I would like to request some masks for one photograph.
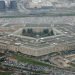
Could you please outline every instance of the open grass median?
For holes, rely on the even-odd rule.
[[[52,16],[56,17],[61,16],[75,16],[75,12],[70,12],[66,13],[68,12],[62,13],[55,13],[51,12],[49,13],[45,13],[33,14],[24,14],[12,15],[13,14],[9,15],[7,15],[3,16],[5,15],[0,16],[0,18],[17,18],[30,17],[41,17],[50,16],[54,17]]]
[[[0,75],[11,75],[13,73],[9,72],[0,72]]]
[[[19,54],[15,54],[14,57],[20,62],[32,64],[36,65],[45,66],[53,67],[53,65],[47,64],[43,62],[36,60],[33,59],[29,57]]]

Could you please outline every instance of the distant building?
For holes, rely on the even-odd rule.
[[[0,1],[0,11],[1,11],[5,10],[6,6],[5,5],[5,1]]]
[[[16,10],[17,8],[17,2],[15,1],[10,1],[9,8],[11,10]]]

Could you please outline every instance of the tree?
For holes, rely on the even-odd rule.
[[[31,29],[27,29],[27,33],[33,33],[33,30]]]
[[[50,35],[54,35],[54,33],[52,29],[50,33],[52,34]]]
[[[26,31],[24,28],[22,31],[22,35],[25,35]]]
[[[49,30],[48,29],[44,29],[43,32],[44,34],[48,34],[49,32]]]

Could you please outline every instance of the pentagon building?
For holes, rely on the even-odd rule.
[[[21,35],[22,30],[25,28],[25,29],[30,28],[31,28],[35,29],[35,32],[37,27],[38,28],[41,28],[42,31],[45,27],[42,25],[38,26],[40,25],[33,25],[31,26],[33,27],[28,27],[28,25],[25,26],[25,27],[21,25],[20,27],[17,27],[17,30],[15,29],[16,28],[14,24],[13,27],[15,27],[13,28],[14,30],[9,33],[9,30],[12,26],[11,24],[8,28],[8,32],[6,33],[5,34],[6,30],[6,29],[8,25],[4,27],[5,28],[1,30],[3,31],[0,33],[0,48],[6,50],[14,51],[16,52],[18,51],[27,55],[38,56],[46,55],[53,52],[58,52],[66,50],[74,50],[75,48],[75,26],[74,26],[67,24],[66,25],[64,24],[65,25],[59,24],[55,24],[57,25],[53,25],[52,29],[54,30],[52,31],[57,33],[52,36],[40,37],[35,37],[25,36]],[[49,24],[48,27],[46,26],[48,25],[45,25],[45,26],[50,29],[51,28]],[[16,25],[17,26],[19,25]]]

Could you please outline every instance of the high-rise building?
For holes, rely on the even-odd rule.
[[[0,1],[0,11],[5,10],[6,6],[5,5],[5,1]]]
[[[15,1],[10,1],[9,8],[11,10],[16,10],[17,8],[17,2]]]

